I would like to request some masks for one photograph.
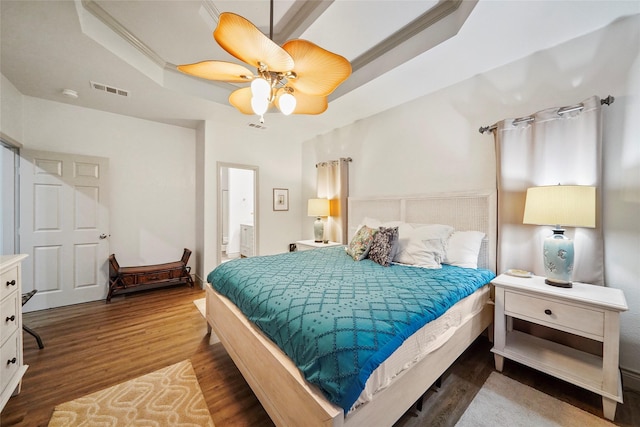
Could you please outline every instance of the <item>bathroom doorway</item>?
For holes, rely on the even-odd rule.
[[[258,203],[257,199],[258,175],[258,167],[254,166],[222,163],[218,163],[217,169],[218,177],[218,218],[217,222],[218,240],[218,264],[236,258],[253,256],[257,255],[258,241]]]

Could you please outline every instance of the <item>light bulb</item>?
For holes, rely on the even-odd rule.
[[[253,96],[251,100],[251,105],[253,110],[255,114],[260,115],[262,115],[267,111],[269,103],[266,97],[259,97]]]
[[[279,96],[279,103],[278,101],[280,111],[285,115],[289,115],[295,110],[296,104],[296,99],[291,93],[287,92]]]
[[[252,81],[251,86],[251,91],[254,98],[261,98],[268,99],[270,95],[271,88],[269,84],[265,79],[261,78],[257,78]]]

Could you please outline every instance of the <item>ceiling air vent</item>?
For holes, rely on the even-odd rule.
[[[127,97],[129,96],[129,91],[104,84],[91,81],[90,83],[91,83],[92,88],[96,90],[105,92],[122,96]]]
[[[249,123],[248,126],[253,128],[262,130],[266,130],[268,128],[265,125],[256,123]]]

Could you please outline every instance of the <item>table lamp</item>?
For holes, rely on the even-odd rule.
[[[318,243],[323,241],[324,228],[324,224],[321,217],[328,217],[330,213],[330,201],[327,199],[308,199],[308,216],[315,216],[316,220],[314,223],[314,241]]]
[[[596,188],[590,186],[560,185],[535,187],[527,189],[523,224],[548,225],[554,225],[553,234],[545,239],[543,245],[543,256],[546,279],[545,283],[557,287],[571,288],[574,259],[574,248],[573,241],[564,235],[564,230],[561,226],[595,228],[596,222]]]

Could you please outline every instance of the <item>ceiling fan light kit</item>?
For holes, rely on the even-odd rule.
[[[286,91],[280,95],[277,106],[282,113],[287,116],[293,113],[295,109],[296,105],[296,100],[290,91]]]
[[[299,39],[290,40],[279,46],[264,34],[253,24],[241,16],[228,12],[220,13],[218,25],[213,34],[214,38],[223,49],[236,58],[256,68],[255,74],[245,67],[231,62],[211,60],[177,66],[181,72],[201,78],[232,83],[251,83],[249,87],[240,88],[232,92],[229,97],[230,104],[244,114],[256,114],[261,116],[260,122],[264,122],[263,115],[273,106],[285,115],[296,114],[307,114],[312,115],[324,113],[328,106],[327,96],[351,75],[351,65],[346,58],[326,50],[308,41]]]

